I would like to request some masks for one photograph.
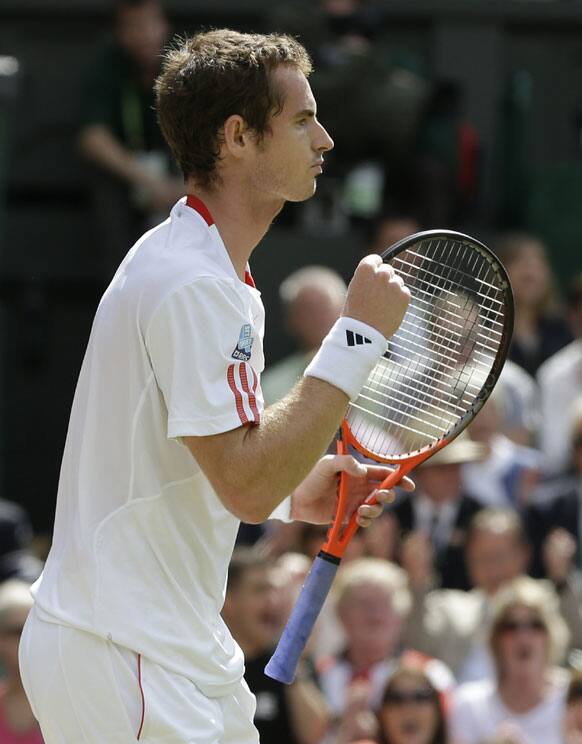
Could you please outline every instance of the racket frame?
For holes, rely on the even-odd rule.
[[[384,457],[371,452],[361,445],[352,433],[346,418],[342,421],[338,436],[337,445],[337,454],[348,454],[350,446],[365,456],[375,461],[395,465],[395,468],[379,486],[378,490],[391,489],[399,483],[404,476],[456,438],[474,418],[486,402],[495,386],[506,359],[512,334],[514,319],[514,305],[510,281],[505,269],[493,252],[481,242],[465,234],[450,230],[438,229],[419,232],[400,240],[381,254],[383,261],[387,263],[411,246],[425,240],[452,239],[460,243],[464,243],[481,254],[500,278],[499,288],[504,290],[506,303],[504,310],[505,321],[499,345],[489,373],[473,403],[444,437],[412,453],[395,457]],[[336,515],[320,553],[340,560],[350,540],[357,529],[357,510],[352,513],[346,525],[348,496],[348,474],[341,472]],[[374,496],[370,496],[362,503],[369,504],[379,503]]]

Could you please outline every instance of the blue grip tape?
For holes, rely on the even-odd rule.
[[[318,556],[315,560],[273,655],[265,668],[265,673],[270,677],[286,684],[291,684],[294,680],[297,664],[330,589],[339,565],[339,560],[332,557],[330,559]]]

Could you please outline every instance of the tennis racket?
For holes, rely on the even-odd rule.
[[[497,257],[483,244],[467,235],[447,230],[432,230],[415,234],[400,241],[386,250],[382,257],[404,281],[410,291],[411,300],[399,329],[389,340],[386,351],[369,376],[358,398],[350,403],[338,437],[338,453],[347,454],[351,447],[368,458],[396,466],[378,489],[392,489],[410,471],[453,440],[474,418],[489,396],[500,374],[507,354],[513,327],[513,297],[507,273]],[[298,661],[328,593],[347,545],[357,528],[356,513],[347,514],[348,475],[341,473],[337,512],[324,544],[315,560],[275,651],[265,670],[268,676],[288,684],[293,681]],[[377,503],[371,496],[365,503]]]

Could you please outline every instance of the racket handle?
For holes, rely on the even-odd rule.
[[[330,589],[339,565],[340,560],[322,551],[315,559],[274,653],[265,668],[265,673],[273,679],[289,685],[293,682],[299,660],[319,614]]]

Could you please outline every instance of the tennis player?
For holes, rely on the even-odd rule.
[[[185,177],[187,197],[177,203],[164,223],[144,235],[126,256],[99,305],[76,390],[60,476],[53,544],[43,575],[33,587],[35,601],[21,641],[20,658],[23,682],[47,744],[124,744],[137,741],[160,744],[250,744],[259,740],[253,724],[254,699],[242,680],[243,656],[220,617],[229,561],[240,520],[259,522],[271,517],[329,523],[335,510],[337,472],[350,472],[354,509],[386,469],[361,465],[349,456],[322,456],[351,399],[355,397],[402,319],[409,299],[408,291],[377,255],[363,258],[350,284],[344,310],[296,388],[282,401],[264,411],[259,379],[263,366],[263,306],[248,269],[248,258],[285,202],[310,198],[332,141],[316,117],[316,104],[307,80],[311,67],[304,48],[286,36],[249,35],[223,30],[198,34],[167,54],[156,88],[159,122]],[[381,507],[362,505],[357,513],[363,526],[378,516]]]

